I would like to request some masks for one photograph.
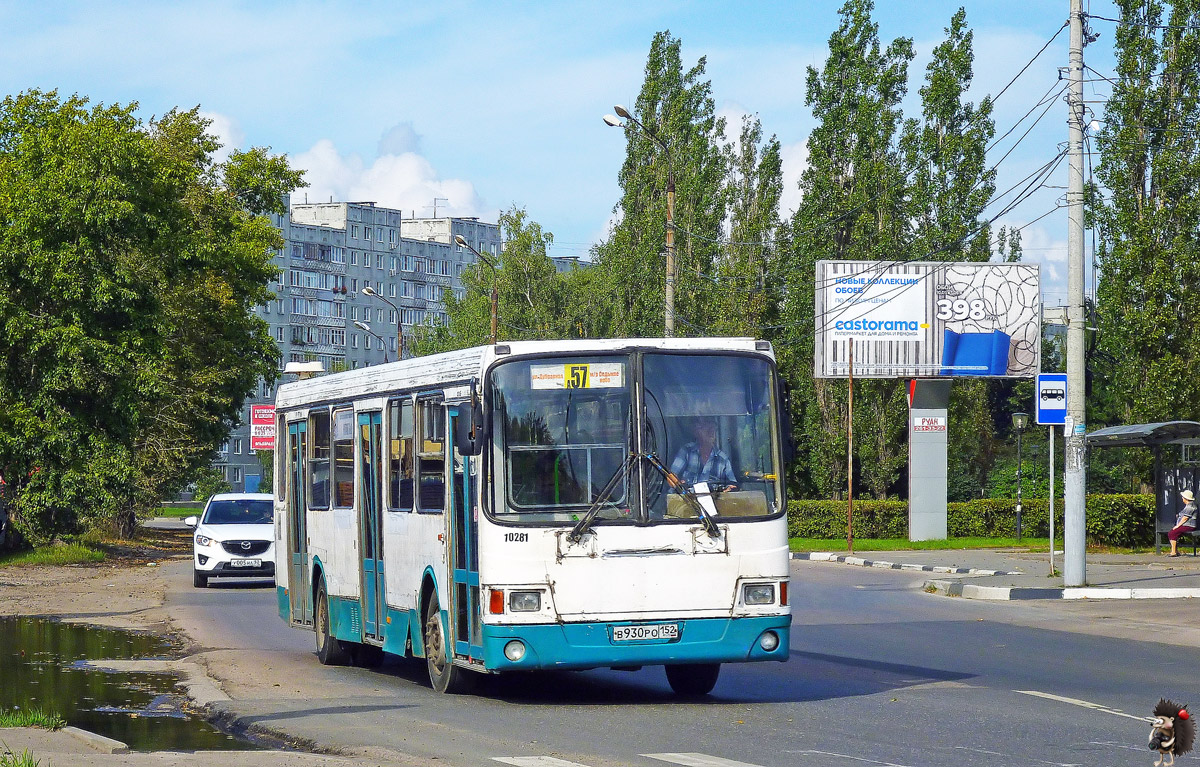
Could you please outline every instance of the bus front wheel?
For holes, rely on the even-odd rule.
[[[440,610],[436,597],[431,597],[426,604],[423,635],[428,673],[433,689],[440,693],[454,694],[466,691],[467,685],[467,671],[452,664],[447,648],[447,643],[440,615]]]
[[[324,665],[345,666],[349,658],[343,643],[332,635],[331,630],[329,611],[329,601],[323,580],[318,587],[315,614],[316,651],[319,661]]]
[[[718,679],[721,664],[717,663],[709,664],[692,664],[670,665],[665,666],[666,676],[673,691],[678,695],[684,697],[699,697],[707,695],[713,690]]]

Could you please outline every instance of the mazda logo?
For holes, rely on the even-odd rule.
[[[243,550],[249,550],[251,547],[251,541],[242,541],[240,545]]]

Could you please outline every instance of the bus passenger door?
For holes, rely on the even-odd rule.
[[[305,498],[305,484],[306,480],[305,461],[307,441],[306,422],[292,422],[288,428],[288,455],[287,464],[289,492],[287,497],[288,531],[288,590],[292,623],[307,625],[312,624],[312,608],[309,598],[309,585],[307,557],[307,540]]]
[[[453,583],[450,614],[454,617],[454,651],[456,655],[482,659],[483,651],[481,637],[480,588],[477,527],[471,493],[472,458],[459,453],[451,437],[446,440],[447,461],[450,466],[450,496],[449,500],[451,568]],[[451,405],[447,410],[450,420],[450,435],[457,433],[455,419],[459,417],[459,408]]]
[[[381,412],[358,414],[360,467],[359,480],[360,487],[359,526],[361,532],[363,615],[363,631],[366,638],[382,640],[386,600],[384,576],[382,525],[381,466]]]

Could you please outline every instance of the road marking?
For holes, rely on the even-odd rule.
[[[492,760],[518,767],[587,767],[585,765],[548,756],[527,756],[525,757],[493,757]]]
[[[1016,693],[1047,699],[1078,706],[1104,713],[1120,716],[1143,722],[1153,722],[1152,718],[1132,715],[1106,706],[1078,699],[1030,690],[1015,690]]]
[[[1089,745],[1098,745],[1136,751],[1144,753],[1146,751],[1146,747],[1136,747],[1123,743],[1103,741],[1090,741]]]
[[[819,750],[795,750],[784,752],[794,754],[830,756],[873,764],[881,765],[884,767],[913,767],[909,765],[871,759],[859,756]]]
[[[642,754],[641,756],[690,767],[759,767],[758,765],[697,753],[659,753],[657,754]]]
[[[1014,757],[1017,755],[982,749],[971,748],[963,746],[955,746],[955,750],[962,750],[981,754],[1010,757]],[[1051,765],[1054,767],[1083,767],[1076,763],[1064,763],[1054,762],[1038,759],[1032,759],[1032,761],[1042,764]],[[1021,757],[1027,760],[1028,757]]]

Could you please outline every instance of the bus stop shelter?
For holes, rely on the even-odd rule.
[[[1173,421],[1169,422],[1116,426],[1098,430],[1085,436],[1088,446],[1094,448],[1129,447],[1145,447],[1151,449],[1154,457],[1155,505],[1155,553],[1161,552],[1162,540],[1173,525],[1179,506],[1178,494],[1188,488],[1200,494],[1200,464],[1186,464],[1180,460],[1179,465],[1165,466],[1163,459],[1163,447],[1171,445],[1200,445],[1200,423],[1191,421]]]

